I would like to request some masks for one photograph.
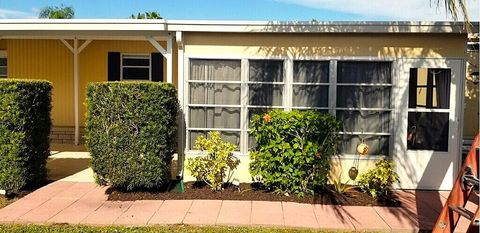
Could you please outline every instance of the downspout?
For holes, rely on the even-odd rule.
[[[184,56],[183,33],[180,31],[176,31],[176,41],[178,49],[177,60],[178,72],[177,79],[177,83],[179,103],[180,109],[179,108],[178,127],[178,137],[177,160],[177,179],[183,179],[184,160],[185,160],[184,154],[186,145],[185,141],[186,135],[185,121],[184,106],[185,106],[184,101]]]

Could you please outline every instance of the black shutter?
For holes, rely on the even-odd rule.
[[[108,52],[108,81],[120,81],[120,53],[118,52]]]
[[[159,82],[163,82],[163,55],[160,53],[152,53],[151,56],[151,63],[152,61],[151,70],[151,75],[152,81]]]

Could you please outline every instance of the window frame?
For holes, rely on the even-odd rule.
[[[133,81],[152,81],[152,58],[151,54],[147,53],[121,53],[120,56],[120,81],[128,81],[126,82]],[[124,79],[124,68],[148,68],[148,72],[149,76],[148,79]],[[129,66],[123,65],[123,63],[124,57],[128,57],[129,56],[145,56],[146,59],[148,56],[149,64],[148,66]],[[135,59],[144,59],[142,58],[132,58]]]
[[[336,110],[341,110],[336,107],[336,102],[337,86],[341,86],[345,84],[337,84],[337,61],[382,62],[390,62],[391,68],[391,84],[360,84],[358,85],[387,86],[391,87],[390,101],[389,134],[389,142],[388,155],[375,155],[360,158],[363,160],[376,160],[383,157],[390,157],[393,155],[395,136],[396,135],[394,131],[397,112],[396,105],[396,98],[394,94],[397,88],[398,78],[396,74],[396,70],[398,59],[391,57],[357,56],[331,56],[326,57],[318,56],[303,56],[294,58],[287,56],[254,56],[232,55],[197,55],[193,54],[184,56],[185,61],[183,70],[184,72],[183,87],[183,96],[184,102],[182,105],[185,110],[186,128],[188,130],[189,122],[188,123],[189,115],[188,111],[189,101],[189,97],[190,60],[198,59],[235,60],[241,60],[241,98],[240,131],[240,150],[233,153],[238,156],[248,156],[249,153],[248,148],[248,108],[257,107],[248,105],[248,98],[249,60],[283,60],[284,68],[284,78],[283,101],[282,106],[263,106],[274,109],[282,109],[286,111],[294,109],[306,109],[317,110],[315,109],[327,110],[332,116],[336,116]],[[293,83],[294,61],[310,61],[329,62],[328,107],[293,107]],[[186,129],[184,150],[186,155],[199,155],[199,151],[190,150],[190,135]],[[353,154],[337,154],[338,157],[344,159],[357,159],[359,155]],[[371,133],[384,137],[386,133]],[[294,83],[298,85],[303,83]]]
[[[7,79],[8,77],[9,70],[8,67],[8,55],[7,50],[0,50],[0,58],[3,58],[7,60],[7,64],[4,66],[0,66],[0,67],[4,67],[6,68],[6,72],[5,76],[1,75],[0,76],[1,79]]]

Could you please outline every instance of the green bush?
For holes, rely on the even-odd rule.
[[[190,171],[193,176],[199,181],[203,181],[215,191],[221,191],[224,182],[229,183],[233,175],[233,171],[239,164],[241,161],[232,154],[236,149],[236,145],[222,140],[219,132],[210,132],[207,139],[201,136],[196,139],[195,146],[194,148],[201,151],[206,154],[193,158],[187,159],[186,169]]]
[[[109,82],[107,83],[92,83],[87,86],[87,94],[86,144],[92,156],[92,168],[96,175],[97,182],[128,190],[144,188],[158,188],[167,184],[170,180],[170,163],[177,144],[177,120],[178,104],[176,88],[170,84],[150,82]]]
[[[277,192],[288,194],[293,193],[301,196],[305,194],[313,194],[315,189],[324,189],[327,183],[330,167],[329,162],[330,156],[334,154],[336,150],[337,140],[336,132],[339,128],[339,123],[333,116],[312,111],[300,111],[296,110],[287,112],[276,110],[268,113],[254,116],[251,121],[251,125],[250,134],[254,136],[256,141],[256,146],[250,154],[250,173],[256,179],[264,183],[266,187]]]
[[[51,94],[52,86],[48,81],[32,80],[17,80],[8,79],[4,80],[0,80],[0,188],[10,193],[15,193],[28,185],[38,184],[46,181],[46,162],[49,155],[49,135],[51,128],[51,120],[50,116],[51,106]]]
[[[358,184],[362,189],[370,194],[374,198],[378,197],[383,196],[385,197],[389,195],[389,192],[392,188],[393,183],[399,181],[399,177],[395,170],[393,161],[386,159],[381,159],[375,163],[375,168],[371,169],[364,174],[360,175],[358,182]]]

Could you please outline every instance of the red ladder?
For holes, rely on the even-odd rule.
[[[479,159],[479,137],[477,133],[469,152],[459,173],[448,198],[434,226],[433,233],[455,232],[454,231],[460,217],[464,217],[470,219],[470,224],[467,232],[472,233],[479,233],[480,217],[478,205],[475,213],[472,212],[465,208],[465,206],[469,200],[471,195],[478,195],[479,183],[478,179]]]

